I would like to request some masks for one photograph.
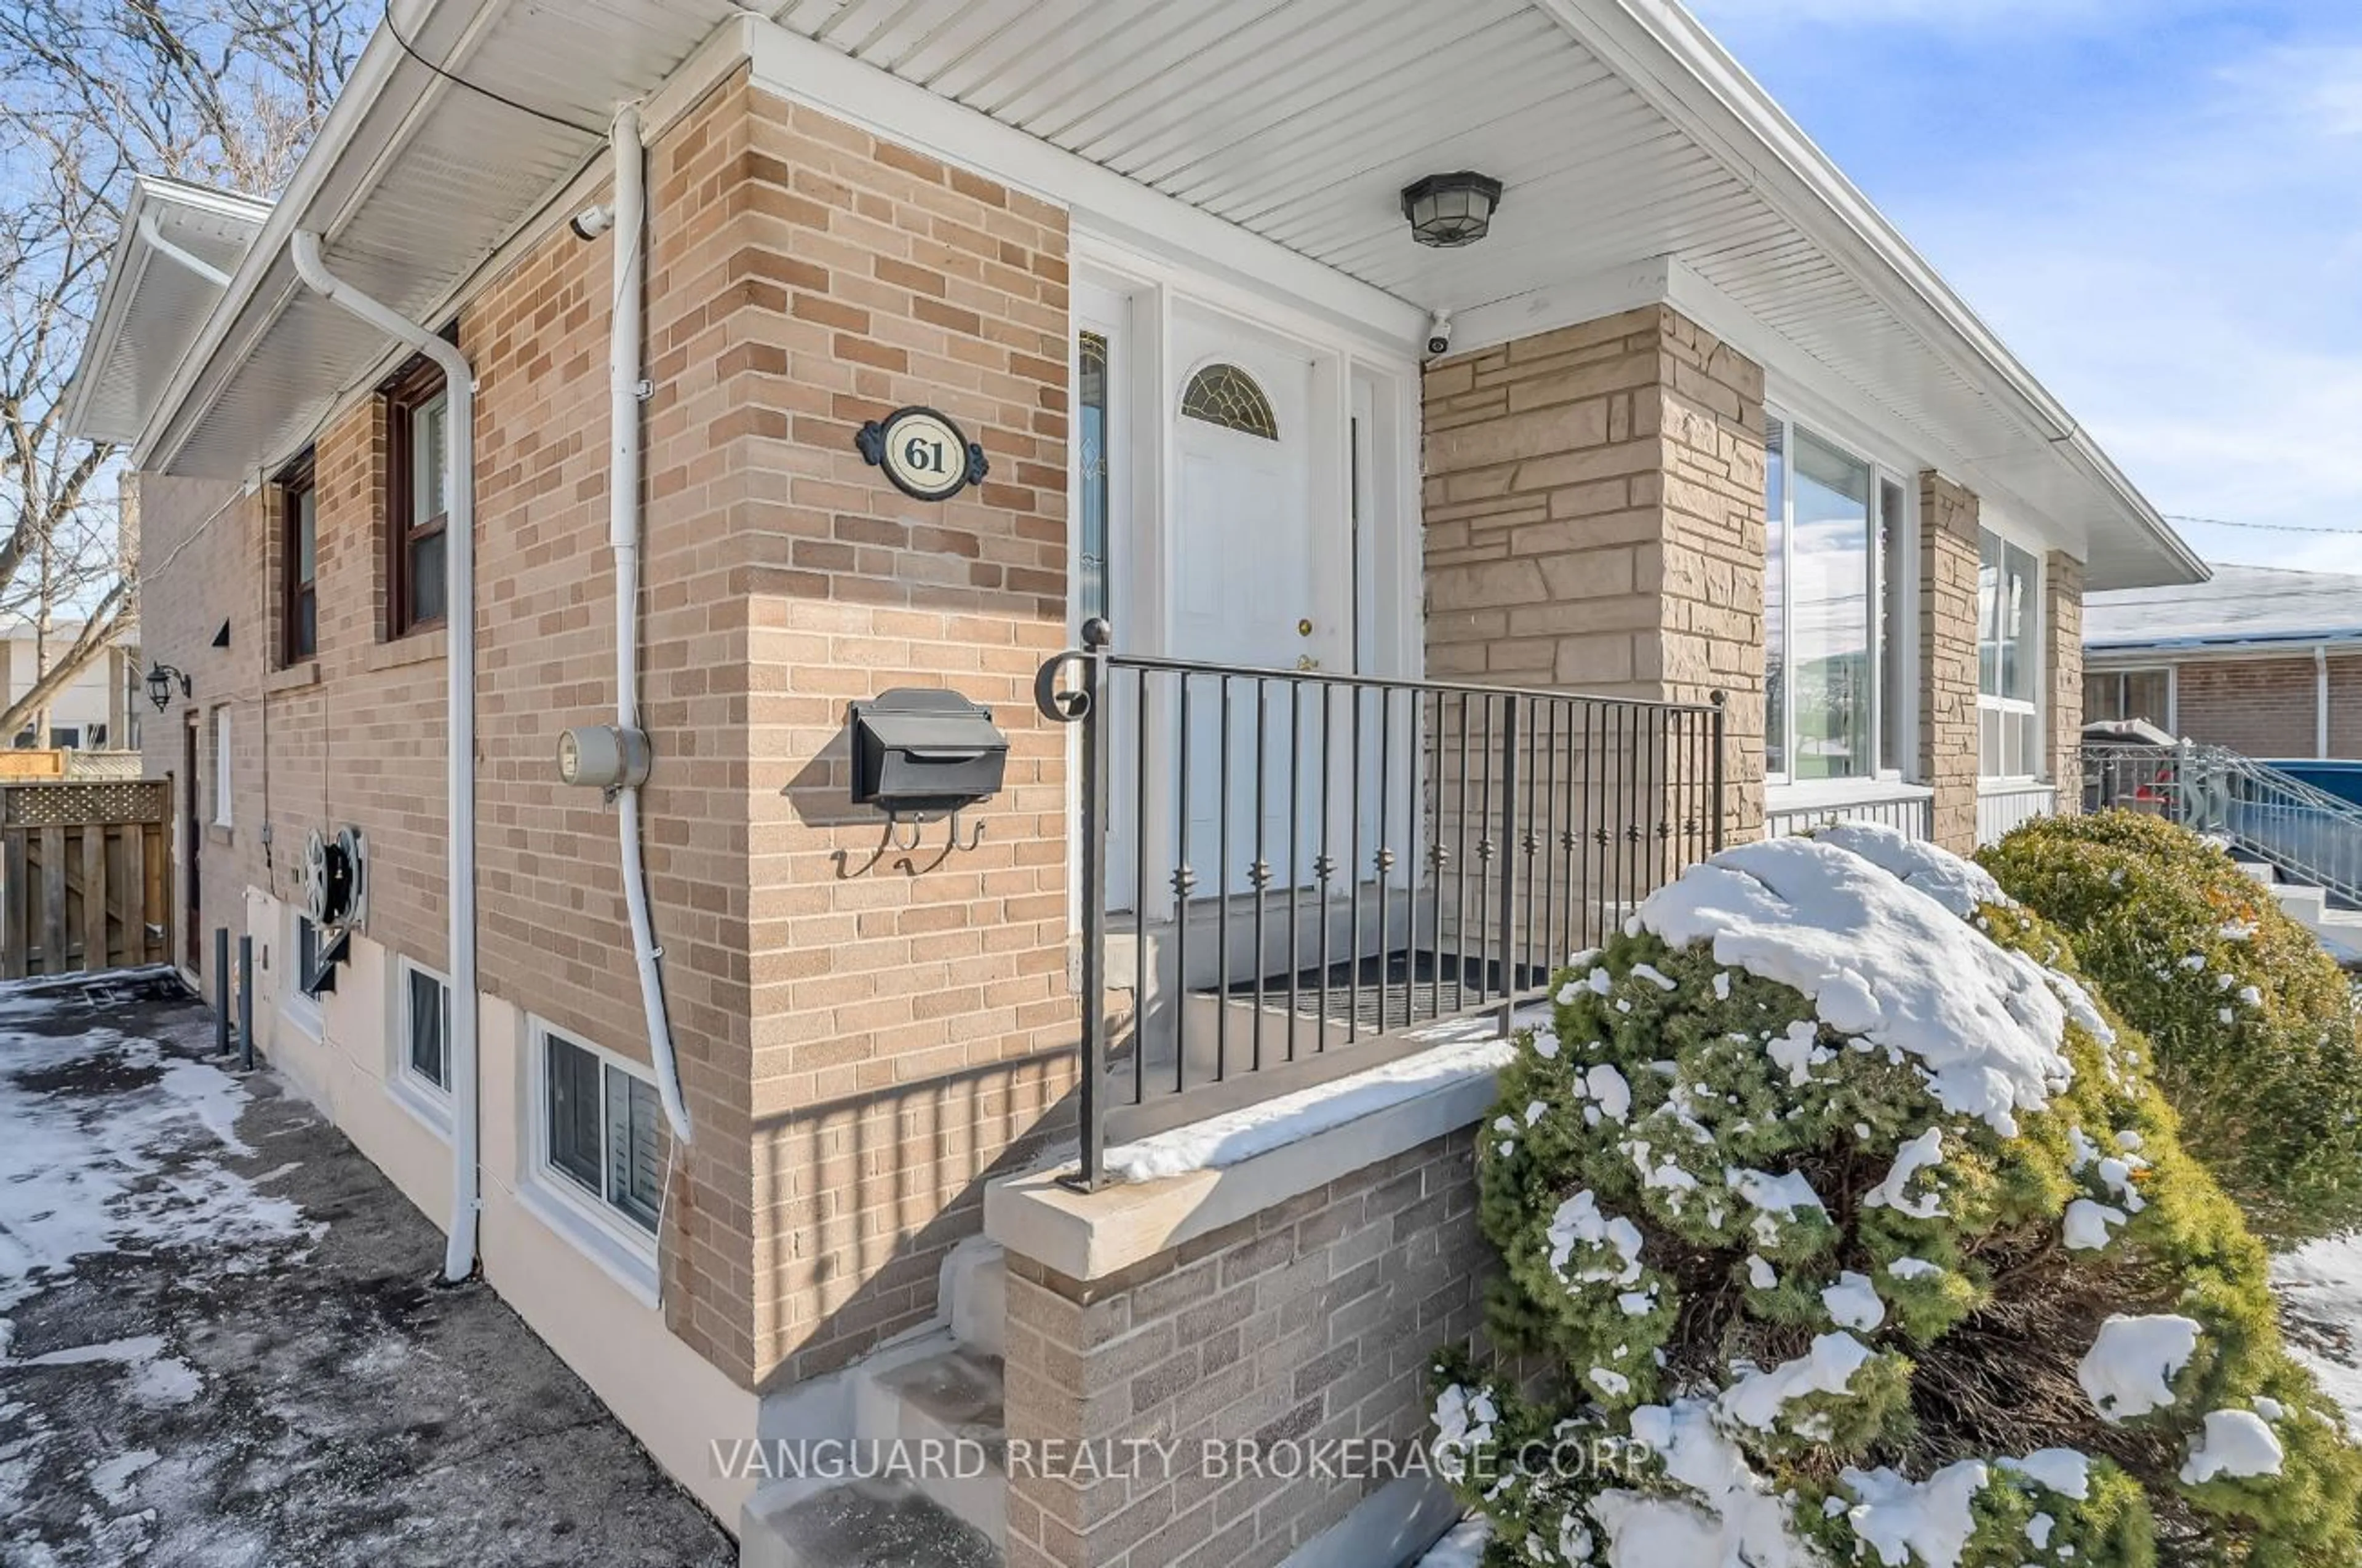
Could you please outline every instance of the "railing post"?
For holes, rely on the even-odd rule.
[[[250,933],[242,933],[237,939],[237,1020],[241,1055],[241,1070],[251,1072],[255,1066],[255,1046],[253,1024],[252,969],[253,962],[253,938]]]
[[[1710,694],[1711,757],[1710,762],[1711,817],[1710,842],[1712,852],[1718,854],[1724,849],[1727,820],[1725,742],[1727,696],[1724,690],[1716,690]]]
[[[230,1007],[229,929],[225,925],[215,928],[214,948],[215,994],[216,1056],[226,1056],[229,1053],[231,1019]]]
[[[1108,621],[1095,616],[1082,629],[1082,648],[1045,662],[1036,675],[1035,701],[1038,711],[1053,723],[1079,723],[1079,882],[1081,947],[1078,983],[1081,1005],[1078,1090],[1080,1170],[1067,1185],[1095,1192],[1103,1182],[1108,1105],[1105,974],[1107,913],[1105,835],[1109,820],[1107,730],[1103,703],[1108,688],[1107,661],[1112,637]],[[1076,668],[1076,686],[1064,692],[1055,689],[1058,674],[1070,664]],[[1145,1029],[1146,996],[1135,998],[1135,1030]]]
[[[1503,881],[1498,912],[1501,979],[1500,1024],[1504,1036],[1512,1033],[1519,997],[1516,937],[1518,825],[1515,820],[1519,785],[1519,714],[1526,699],[1513,694],[1503,699],[1501,827]]]

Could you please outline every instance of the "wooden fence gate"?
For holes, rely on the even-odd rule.
[[[170,782],[155,781],[15,783],[0,786],[0,976],[10,978],[134,966],[170,960],[172,920],[167,834],[171,804]]]

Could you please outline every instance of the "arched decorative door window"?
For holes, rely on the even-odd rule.
[[[1218,362],[1204,367],[1192,377],[1182,398],[1181,412],[1184,416],[1275,442],[1280,437],[1273,404],[1260,385],[1245,370],[1233,364]]]

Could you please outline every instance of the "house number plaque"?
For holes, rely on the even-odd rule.
[[[982,483],[989,468],[981,446],[968,441],[956,425],[945,415],[924,406],[908,406],[897,410],[882,420],[866,423],[856,436],[856,445],[866,461],[880,468],[896,487],[915,499],[933,502],[946,501],[969,485]]]

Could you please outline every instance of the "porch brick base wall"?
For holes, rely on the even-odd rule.
[[[2048,682],[2046,699],[2049,725],[2047,775],[2058,789],[2057,810],[2064,814],[2081,811],[2082,797],[2079,755],[2084,701],[2082,622],[2085,573],[2082,564],[2064,552],[2051,551],[2045,564],[2046,595],[2043,624],[2046,636],[2045,663]]]
[[[1980,502],[1974,493],[1932,470],[1920,474],[1921,558],[1920,606],[1921,741],[1920,780],[1932,788],[1932,836],[1937,843],[1963,856],[1974,851],[1977,829],[1979,748],[1977,613],[1980,548]]]
[[[1011,1458],[1008,1523],[1009,1568],[1268,1568],[1344,1518],[1384,1481],[1239,1474],[1237,1463],[1208,1463],[1207,1444],[1228,1455],[1242,1443],[1392,1442],[1401,1453],[1423,1441],[1430,1413],[1429,1368],[1438,1347],[1468,1342],[1478,1331],[1492,1257],[1477,1229],[1473,1133],[1463,1130],[1377,1164],[1101,1281],[1076,1282],[1012,1252],[1008,1283],[1007,1416],[1012,1445],[1058,1441],[1116,1445],[1119,1474],[1087,1478]],[[1122,1460],[1133,1442],[1162,1444],[1173,1460]]]
[[[1764,475],[1762,370],[1668,306],[1649,306],[1430,364],[1424,378],[1427,667],[1434,679],[1551,688],[1608,696],[1698,701],[1718,690],[1728,693],[1726,831],[1750,837],[1762,823]]]

